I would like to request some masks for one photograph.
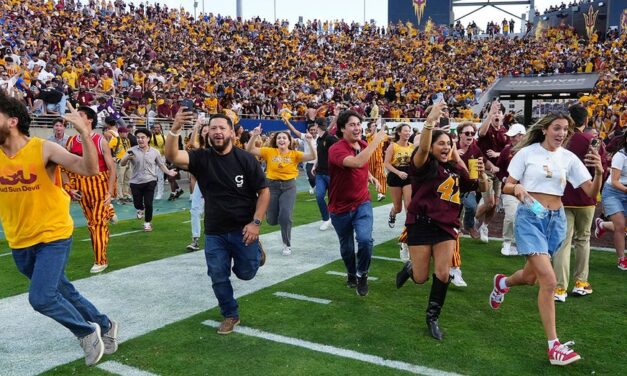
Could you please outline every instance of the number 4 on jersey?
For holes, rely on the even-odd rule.
[[[445,181],[438,186],[437,192],[441,194],[440,198],[443,200],[452,202],[460,205],[460,194],[458,181],[458,177],[449,176]]]

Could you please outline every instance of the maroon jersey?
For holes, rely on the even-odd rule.
[[[460,167],[455,172],[446,164],[438,163],[436,176],[432,179],[418,182],[412,177],[412,198],[407,210],[406,225],[414,224],[418,215],[430,218],[432,222],[453,237],[457,238],[460,226],[461,194],[467,192],[477,190],[477,180],[470,180],[466,171]],[[426,168],[434,157],[430,156],[422,168],[416,169],[412,163],[410,170],[410,176],[415,177],[427,173]]]
[[[512,144],[508,144],[501,152],[500,156],[498,157],[496,165],[499,169],[499,172],[496,173],[496,177],[501,181],[505,182],[505,181],[509,175],[507,170],[512,159],[514,155]]]
[[[568,181],[562,199],[563,205],[567,207],[581,207],[596,206],[596,198],[591,198],[580,188],[575,189]],[[583,133],[575,128],[575,132],[567,144],[566,148],[575,154],[582,162],[589,149],[590,143],[593,137],[590,133]],[[607,167],[607,163],[606,152],[602,142],[599,152],[605,170]],[[593,178],[595,174],[594,168],[587,168]]]
[[[467,167],[468,165],[468,160],[471,159],[477,159],[481,157],[485,161],[487,160],[485,155],[484,153],[479,146],[476,141],[473,141],[473,142],[469,147],[467,151],[461,156],[461,158],[464,162]],[[457,150],[461,150],[460,146],[459,141],[457,144]]]
[[[368,162],[359,168],[351,168],[343,166],[343,162],[346,157],[357,155],[358,151],[351,146],[346,140],[342,139],[332,145],[329,150],[328,161],[328,166],[330,179],[329,196],[329,203],[328,208],[331,213],[338,214],[354,211],[359,205],[370,200],[370,195],[368,189]],[[362,152],[368,145],[365,141],[358,140]]]
[[[495,152],[501,152],[504,148],[509,142],[509,140],[505,133],[508,132],[506,128],[502,126],[497,130],[491,125],[490,125],[487,132],[484,136],[479,136],[478,144],[481,150],[485,153],[489,150],[493,150]],[[490,162],[496,165],[497,158],[489,158]]]

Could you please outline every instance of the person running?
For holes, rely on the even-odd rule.
[[[476,161],[479,181],[470,179],[468,173],[457,156],[450,158],[453,147],[453,140],[448,132],[433,129],[442,115],[446,103],[442,102],[434,105],[426,120],[422,131],[419,145],[412,154],[409,174],[412,180],[412,198],[407,210],[406,222],[410,259],[397,274],[396,281],[397,288],[401,288],[410,277],[417,284],[424,284],[428,279],[430,259],[433,259],[434,267],[433,279],[426,312],[426,322],[432,337],[441,341],[443,337],[438,321],[446,296],[451,277],[449,273],[460,229],[461,194],[478,189],[484,192],[487,188],[487,177],[484,173],[484,166],[481,157]]]
[[[392,199],[393,205],[390,212],[388,222],[389,227],[394,228],[396,220],[396,215],[402,211],[404,206],[406,208],[411,199],[411,184],[408,173],[410,165],[411,156],[415,146],[408,141],[412,134],[412,130],[409,124],[403,123],[397,126],[395,130],[393,142],[388,147],[385,153],[384,166],[388,171],[387,181]]]
[[[598,217],[595,222],[595,237],[601,237],[606,230],[613,231],[613,239],[618,261],[617,265],[620,270],[627,270],[627,257],[625,257],[625,213],[627,213],[627,131],[622,137],[622,148],[612,156],[610,175],[605,184],[602,195],[602,202],[605,214],[610,220],[610,222],[605,222]]]
[[[597,197],[602,183],[603,167],[598,152],[591,148],[584,158],[585,164],[574,154],[561,146],[573,132],[574,124],[570,116],[560,113],[550,113],[534,124],[514,150],[518,150],[511,161],[508,170],[509,176],[504,187],[504,193],[516,196],[520,202],[516,213],[515,234],[518,254],[526,257],[525,267],[510,275],[496,274],[493,280],[493,289],[488,300],[492,309],[499,309],[511,287],[522,285],[533,285],[537,282],[540,285],[537,302],[541,319],[548,342],[548,355],[551,365],[567,365],[580,359],[579,355],[570,348],[572,342],[560,343],[556,332],[554,290],[556,286],[556,277],[551,264],[551,256],[558,250],[566,235],[566,219],[561,200],[567,181],[575,188],[581,187],[588,197]],[[595,176],[593,181],[585,165],[595,168]]]
[[[109,222],[115,217],[115,212],[111,202],[116,182],[116,166],[108,143],[104,137],[94,131],[98,122],[96,112],[89,107],[80,106],[77,110],[89,119],[91,127],[90,140],[96,147],[98,158],[99,174],[95,176],[83,176],[69,172],[68,175],[69,183],[66,187],[74,200],[78,201],[88,222],[88,227],[95,259],[94,264],[90,270],[91,273],[99,273],[105,270],[108,266],[107,251],[109,239]],[[73,155],[82,155],[85,142],[81,134],[70,137],[66,147]]]
[[[71,248],[73,228],[73,222],[69,212],[70,198],[61,187],[59,167],[63,167],[75,174],[98,177],[99,172],[97,151],[94,143],[86,143],[81,156],[71,154],[55,143],[34,137],[29,137],[30,118],[26,107],[16,99],[0,93],[0,177],[0,217],[13,258],[18,270],[30,280],[28,300],[34,310],[54,320],[68,329],[77,337],[85,355],[85,364],[95,365],[104,354],[114,354],[118,347],[117,339],[118,323],[103,314],[86,298],[79,293],[64,273]],[[86,118],[84,113],[79,113],[68,103],[69,114],[64,119],[73,124],[76,131],[86,140],[90,137],[91,119]]]
[[[191,252],[200,250],[199,241],[201,233],[201,218],[204,206],[204,199],[200,190],[197,186],[196,178],[190,174],[190,185],[193,180],[191,195],[191,205],[190,209],[191,225],[192,241],[186,248],[186,250]],[[190,138],[189,146],[188,150],[202,149],[210,147],[210,143],[208,138],[209,130],[209,124],[204,121],[204,120],[197,120]]]
[[[291,243],[292,215],[297,192],[295,179],[298,175],[298,163],[316,159],[316,148],[313,142],[313,137],[308,133],[304,136],[309,146],[308,153],[293,150],[292,136],[286,131],[275,132],[270,138],[269,147],[257,147],[256,142],[262,131],[260,124],[252,132],[252,136],[246,147],[247,151],[266,162],[266,174],[270,191],[270,202],[267,215],[267,220],[270,225],[280,225],[283,244],[282,255],[287,256],[292,254]]]
[[[331,225],[327,202],[325,198],[330,184],[330,180],[328,168],[328,153],[331,146],[338,141],[338,138],[327,130],[326,118],[317,118],[316,122],[318,125],[318,137],[316,141],[316,148],[317,156],[316,163],[311,173],[316,175],[315,190],[316,200],[321,216],[322,222],[319,228],[322,232],[328,230]]]
[[[361,296],[366,296],[369,290],[367,280],[372,255],[373,245],[372,233],[373,229],[373,212],[367,183],[373,183],[378,187],[379,183],[369,172],[368,161],[386,135],[383,127],[376,135],[372,142],[368,144],[362,140],[362,117],[355,111],[347,110],[339,114],[336,121],[337,127],[337,135],[343,137],[329,149],[328,162],[330,179],[329,202],[329,210],[331,214],[331,220],[339,239],[340,245],[340,252],[347,271],[347,286],[356,289],[356,293]],[[355,254],[355,237],[357,241],[357,258]]]
[[[380,187],[377,193],[377,201],[381,201],[385,199],[387,191],[386,175],[384,169],[384,157],[383,148],[387,140],[387,136],[381,144],[377,148],[369,160],[369,171],[380,183]],[[378,121],[373,120],[368,123],[365,137],[368,144],[370,144],[374,138],[377,132],[377,125]]]
[[[135,132],[138,144],[129,149],[120,161],[120,166],[125,167],[129,162],[132,166],[132,175],[130,181],[130,188],[132,193],[134,206],[137,211],[137,219],[144,218],[144,223],[143,227],[145,232],[149,232],[153,230],[151,222],[153,215],[153,203],[158,174],[164,173],[169,176],[174,176],[178,173],[173,170],[169,170],[162,161],[161,154],[155,149],[149,146],[149,141],[151,137],[151,132],[145,128],[139,128]]]
[[[298,131],[285,116],[282,120],[286,124],[290,131],[294,133],[303,145],[303,150],[305,154],[310,153],[309,144],[306,140],[306,133]],[[308,182],[310,186],[309,193],[310,195],[314,194],[315,190],[315,183],[316,179],[312,171],[316,163],[316,160],[313,160],[305,162],[305,171],[307,175]],[[313,138],[314,145],[317,141],[318,135],[318,126],[316,122],[313,122],[307,125],[307,131]],[[325,120],[321,118],[319,122],[323,122]]]
[[[183,123],[192,121],[194,114],[181,109],[177,113],[172,127],[166,139],[165,156],[181,169],[187,170],[197,178],[197,185],[205,198],[205,255],[207,266],[207,272],[212,281],[212,287],[219,304],[221,313],[224,319],[218,329],[217,334],[229,334],[240,321],[237,301],[234,298],[232,285],[229,278],[232,270],[239,279],[251,280],[256,274],[261,262],[262,252],[258,242],[261,222],[265,215],[270,199],[270,194],[263,171],[258,161],[251,154],[233,146],[233,123],[228,116],[220,114],[212,115],[209,119],[209,139],[212,147],[188,151],[178,150],[178,140]]]

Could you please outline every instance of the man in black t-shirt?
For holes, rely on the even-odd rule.
[[[205,200],[205,255],[209,276],[224,319],[218,329],[218,334],[229,334],[240,321],[237,303],[233,295],[233,290],[229,277],[232,270],[239,279],[250,280],[255,276],[262,260],[262,251],[259,244],[259,229],[269,204],[270,195],[261,166],[252,154],[233,146],[232,141],[234,134],[231,118],[221,114],[213,115],[209,120],[209,137],[212,147],[187,151],[179,150],[178,141],[183,123],[192,121],[194,114],[180,109],[175,116],[174,123],[166,138],[165,149],[166,158],[179,168],[187,170],[196,177],[198,186]]]
[[[316,122],[318,126],[319,137],[317,139],[317,159],[316,164],[312,171],[316,175],[315,188],[316,199],[322,219],[322,223],[320,227],[322,231],[326,230],[331,226],[331,222],[325,197],[327,193],[330,183],[330,179],[328,171],[328,153],[329,149],[334,143],[338,141],[337,137],[327,132],[327,128],[326,119],[317,117]]]

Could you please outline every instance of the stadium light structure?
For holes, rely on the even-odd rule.
[[[452,7],[465,7],[470,6],[478,8],[454,20],[457,21],[483,9],[487,7],[492,7],[511,16],[512,17],[521,20],[522,22],[526,22],[526,20],[514,14],[503,8],[504,7],[516,5],[527,5],[530,7],[529,14],[529,20],[532,21],[535,15],[535,0],[488,0],[482,1],[466,0],[452,0]]]

